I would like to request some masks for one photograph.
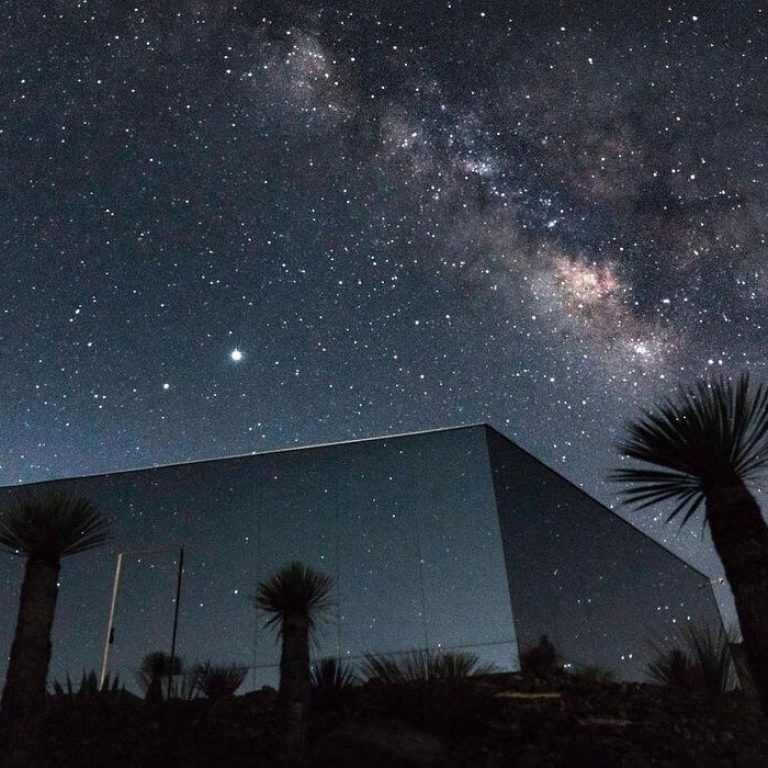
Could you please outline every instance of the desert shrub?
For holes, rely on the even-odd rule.
[[[374,701],[377,715],[402,721],[413,727],[439,734],[455,734],[468,731],[475,727],[478,717],[490,702],[494,690],[479,680],[478,676],[494,672],[494,666],[481,662],[474,654],[461,652],[431,652],[418,650],[398,655],[367,655],[360,668],[367,683],[366,689]]]
[[[136,680],[147,701],[154,702],[162,700],[167,694],[169,679],[182,675],[184,671],[183,660],[179,657],[175,657],[172,665],[170,656],[162,651],[147,653],[143,658],[139,669],[136,673]]]
[[[120,683],[118,674],[112,679],[108,673],[105,678],[103,686],[99,687],[98,678],[96,672],[92,670],[87,673],[83,671],[80,682],[79,688],[75,689],[68,672],[63,685],[57,678],[52,681],[53,696],[59,697],[68,696],[81,698],[99,698],[106,699],[114,695],[120,690],[124,690]]]
[[[428,664],[429,678],[434,679],[461,679],[495,673],[496,669],[492,663],[482,662],[475,654],[468,652],[442,652],[431,657]]]
[[[538,644],[527,649],[520,656],[520,664],[523,674],[544,679],[551,677],[562,670],[561,657],[549,639],[547,635],[542,635]]]
[[[60,751],[69,751],[73,754],[80,752],[81,746],[100,740],[111,740],[115,743],[115,733],[122,731],[140,706],[140,699],[125,691],[118,677],[106,677],[103,687],[99,687],[97,673],[92,671],[82,674],[79,685],[75,685],[68,673],[64,681],[54,680],[52,684],[52,692],[47,699],[45,715],[45,738],[34,747],[40,754],[35,757],[33,764],[48,765],[43,759]]]
[[[346,693],[359,686],[360,680],[352,667],[348,664],[335,658],[330,657],[317,660],[311,669],[312,700],[314,705],[322,707],[337,707],[344,699]]]
[[[427,665],[429,656],[428,652],[420,650],[415,650],[401,655],[383,654],[367,654],[361,665],[361,672],[366,680],[375,680],[383,683],[394,684],[422,681],[428,679]]]
[[[728,634],[720,627],[687,625],[679,631],[673,647],[654,646],[658,657],[647,668],[649,677],[654,681],[687,697],[699,698],[714,706],[719,706],[737,683]]]
[[[461,679],[492,673],[495,669],[492,664],[481,662],[475,654],[467,652],[453,652],[449,651],[433,653],[425,650],[414,650],[404,654],[377,655],[367,654],[361,666],[362,672],[366,680],[375,680],[385,683],[401,683],[431,680]]]
[[[175,675],[171,687],[171,692],[172,698],[188,701],[200,698],[203,694],[200,688],[196,665],[190,667],[184,667],[179,675]],[[167,687],[167,680],[165,684]]]
[[[610,668],[595,664],[596,665],[585,665],[577,669],[572,675],[575,678],[582,681],[592,683],[612,683],[617,681],[617,675],[616,671]]]
[[[206,699],[219,700],[233,696],[245,679],[249,667],[237,664],[221,665],[214,665],[209,661],[203,664],[197,664],[192,669],[192,677],[197,688]]]
[[[311,681],[313,688],[338,691],[350,688],[358,684],[359,680],[351,666],[332,657],[319,659],[311,668]]]

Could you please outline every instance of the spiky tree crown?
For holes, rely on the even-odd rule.
[[[330,577],[299,562],[293,562],[280,570],[265,581],[259,584],[255,598],[256,606],[270,615],[266,626],[276,626],[280,633],[283,618],[299,615],[304,617],[308,622],[310,629],[314,630],[317,622],[332,606],[331,591],[334,583]]]
[[[750,386],[748,374],[744,374],[735,382],[721,378],[699,382],[690,389],[680,389],[675,398],[666,398],[654,411],[648,410],[627,425],[626,435],[617,445],[619,452],[633,459],[663,468],[653,469],[642,467],[622,468],[611,473],[610,479],[631,485],[621,492],[626,502],[640,509],[663,502],[675,503],[667,521],[681,515],[683,525],[689,520],[712,490],[754,480],[768,463],[768,388],[764,385]]]
[[[53,560],[87,551],[102,545],[109,537],[110,522],[86,499],[57,494],[42,497],[30,497],[19,500],[15,505],[0,514],[0,545],[13,554],[20,554],[45,560]]]

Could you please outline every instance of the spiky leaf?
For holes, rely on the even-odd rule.
[[[15,505],[0,513],[0,545],[11,553],[49,560],[54,560],[91,550],[105,543],[109,536],[110,522],[94,506],[88,499],[59,494],[52,494],[47,496],[21,498]]]
[[[311,630],[315,629],[318,621],[324,617],[333,605],[331,594],[333,583],[330,577],[300,562],[293,562],[280,570],[268,579],[259,584],[255,598],[256,605],[270,616],[266,623],[267,626],[276,627],[279,634],[283,620],[288,616],[299,615],[305,617]]]
[[[680,389],[675,397],[665,398],[656,410],[647,410],[627,425],[625,437],[616,446],[621,453],[646,465],[618,469],[610,474],[610,479],[629,486],[621,491],[626,503],[639,509],[665,502],[673,504],[667,520],[680,518],[683,525],[695,514],[712,488],[754,481],[768,463],[768,389],[765,385],[751,386],[748,375],[744,374],[735,382],[720,378],[699,382],[689,389]]]
[[[356,685],[358,681],[357,676],[352,668],[347,664],[332,657],[319,659],[311,668],[311,682],[314,689],[322,691],[342,691]]]
[[[196,685],[205,697],[212,700],[218,700],[232,696],[245,680],[248,670],[247,666],[235,664],[223,665],[215,665],[209,661],[203,664],[198,664],[193,667],[193,673]]]
[[[454,680],[489,674],[495,671],[494,665],[482,662],[475,654],[468,652],[451,651],[433,652],[418,649],[401,654],[383,655],[367,654],[361,666],[364,677],[368,680],[375,680],[392,684],[411,683],[431,679]]]

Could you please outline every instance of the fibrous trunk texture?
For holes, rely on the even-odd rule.
[[[45,702],[46,682],[51,654],[51,632],[56,608],[60,562],[28,557],[21,591],[17,623],[9,660],[6,683],[0,702],[0,722],[4,725],[16,725],[26,723],[41,712]]]
[[[734,597],[746,654],[764,714],[768,715],[768,528],[756,500],[744,485],[738,482],[711,490],[707,495],[707,518],[715,548],[721,560]]]
[[[309,658],[309,626],[306,618],[303,614],[285,617],[282,626],[282,651],[280,665],[279,703],[284,720],[284,749],[287,757],[296,764],[301,764],[307,754],[307,723],[310,693]]]

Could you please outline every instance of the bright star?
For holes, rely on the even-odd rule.
[[[239,349],[235,349],[230,352],[230,359],[234,362],[240,362],[243,358],[243,353]]]

